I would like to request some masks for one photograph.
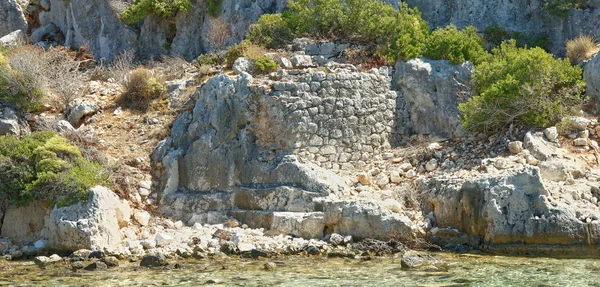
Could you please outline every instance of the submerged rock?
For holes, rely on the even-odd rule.
[[[153,255],[145,255],[142,259],[140,263],[141,268],[142,267],[160,267],[166,265],[166,260],[164,255],[160,254],[157,254]]]

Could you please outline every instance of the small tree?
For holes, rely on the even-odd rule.
[[[550,54],[539,48],[528,49],[516,47],[516,41],[512,40],[493,49],[492,54],[483,62],[476,66],[473,78],[478,94],[459,106],[462,122],[465,128],[472,130],[491,131],[500,131],[511,123],[520,123],[532,126],[545,127],[554,124],[565,116],[576,114],[580,106],[584,85],[581,68],[570,64],[568,60],[556,59]]]
[[[477,34],[476,27],[470,26],[463,30],[458,30],[453,24],[444,28],[440,28],[434,31],[429,38],[428,43],[423,54],[426,57],[437,60],[440,59],[444,59],[448,60],[454,64],[458,64],[467,60],[477,64],[481,62],[486,55],[482,39]]]

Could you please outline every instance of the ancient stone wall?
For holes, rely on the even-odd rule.
[[[308,160],[328,169],[351,168],[355,165],[367,162],[382,151],[394,145],[398,133],[406,133],[410,127],[402,95],[391,89],[391,68],[385,67],[364,73],[341,69],[333,73],[327,73],[323,71],[309,72],[299,75],[289,76],[286,82],[280,81],[273,83],[268,96],[278,99],[284,108],[284,113],[289,114],[289,129],[296,133],[296,140],[293,144],[294,153],[302,159]]]

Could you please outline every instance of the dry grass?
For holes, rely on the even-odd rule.
[[[572,64],[580,64],[589,59],[594,55],[600,50],[596,41],[593,37],[589,36],[584,36],[582,35],[575,39],[569,40],[566,43],[566,55]]]
[[[150,106],[152,101],[160,98],[166,93],[163,85],[155,76],[153,72],[144,67],[138,67],[131,72],[127,78],[124,84],[125,91],[119,100],[123,106],[136,109],[147,110]]]
[[[209,17],[209,25],[212,27],[211,32],[208,37],[210,41],[214,46],[216,50],[221,50],[224,46],[226,41],[231,35],[231,29],[227,23],[220,17]]]

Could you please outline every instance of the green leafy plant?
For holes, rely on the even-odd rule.
[[[279,15],[263,15],[255,25],[249,31],[247,39],[260,46],[274,48],[285,44],[296,36],[308,35],[316,37],[324,37],[363,43],[374,43],[377,47],[377,54],[384,56],[393,61],[400,59],[404,60],[419,56],[424,48],[429,31],[427,24],[421,17],[421,13],[415,8],[409,8],[406,3],[402,3],[400,9],[396,10],[390,5],[377,0],[290,0],[288,4],[288,10]]]
[[[292,40],[294,36],[293,37],[292,31],[283,17],[282,14],[266,14],[261,16],[256,24],[251,25],[247,34],[246,39],[257,45],[261,45],[267,48],[274,48],[279,47]]]
[[[477,34],[477,28],[470,26],[463,30],[458,30],[456,26],[451,25],[444,28],[440,28],[432,32],[427,45],[423,54],[424,56],[434,60],[445,59],[454,64],[459,64],[467,60],[473,62],[474,64],[478,64],[485,58],[486,54],[482,40]]]
[[[476,66],[473,78],[478,94],[472,97],[465,103],[459,105],[463,126],[467,129],[481,131],[499,131],[513,123],[544,127],[554,124],[564,117],[576,113],[581,104],[584,87],[581,68],[570,64],[568,60],[556,59],[550,54],[539,48],[518,48],[514,39],[493,49],[491,54],[487,59]]]
[[[262,57],[255,60],[254,65],[254,71],[257,73],[262,74],[266,74],[277,71],[277,64],[271,59],[266,57]]]
[[[503,42],[510,39],[511,37],[511,33],[510,33],[504,28],[500,25],[498,24],[494,24],[485,28],[483,33],[486,44],[490,45],[494,47],[498,46],[499,45]]]
[[[554,15],[563,17],[567,15],[570,8],[578,9],[584,6],[586,0],[544,0],[544,8],[549,12]]]
[[[216,17],[220,15],[222,6],[222,0],[205,0],[206,2],[206,10],[207,14],[212,15],[210,16]]]
[[[193,7],[193,4],[188,0],[135,0],[132,6],[123,11],[122,16],[123,21],[127,24],[134,24],[140,22],[148,15],[153,14],[165,18],[173,17],[178,11],[187,11]]]
[[[25,205],[33,201],[41,201],[60,206],[66,206],[86,199],[90,188],[96,185],[108,185],[108,177],[99,163],[89,161],[84,158],[77,147],[68,143],[65,139],[50,132],[38,132],[22,138],[10,135],[0,137],[0,206],[4,207],[12,205]]]

